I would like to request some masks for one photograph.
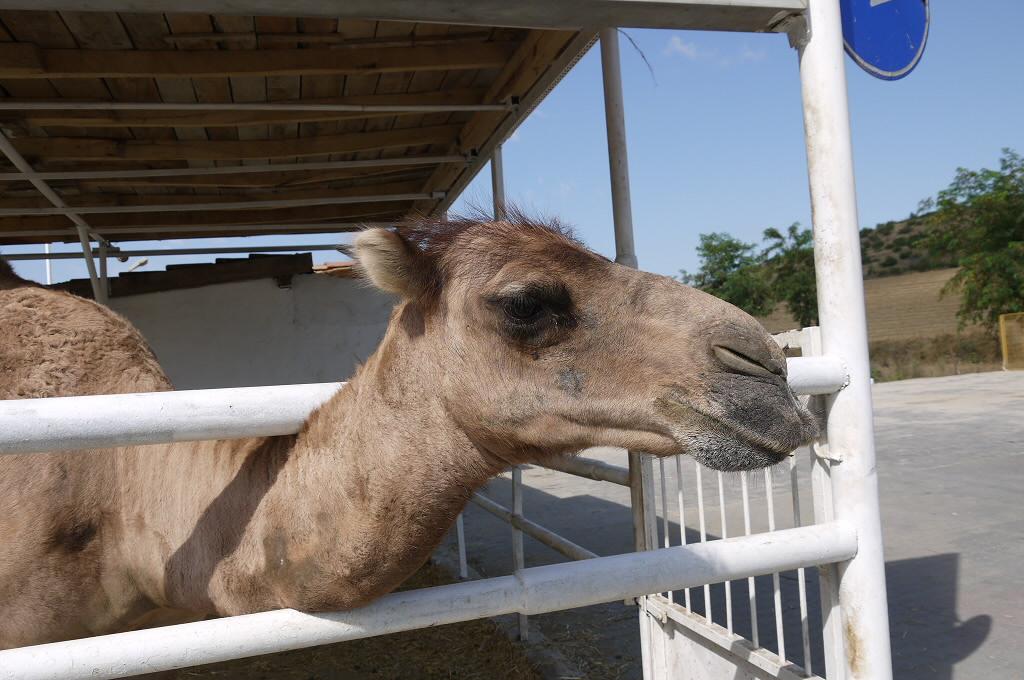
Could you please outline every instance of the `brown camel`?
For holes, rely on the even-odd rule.
[[[129,447],[85,452],[0,456],[0,647],[13,647],[218,615],[231,615],[281,608],[317,611],[356,608],[394,589],[427,559],[476,488],[507,468],[604,444],[666,455],[687,452],[714,469],[737,470],[772,465],[813,436],[816,428],[787,385],[784,356],[761,326],[738,308],[667,278],[619,266],[588,250],[558,228],[517,219],[499,223],[448,222],[363,231],[352,249],[365,276],[376,286],[400,297],[381,345],[350,382],[311,416],[296,436]],[[127,321],[98,304],[16,279],[8,267],[0,276],[0,399],[171,390],[170,384],[144,340]]]

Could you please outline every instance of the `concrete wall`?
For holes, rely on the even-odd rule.
[[[159,360],[177,389],[191,389],[347,380],[357,364],[370,356],[382,337],[395,300],[354,280],[312,274],[293,277],[291,288],[280,288],[271,278],[111,299],[110,306],[133,322],[151,343]]]
[[[871,341],[928,338],[957,332],[956,312],[960,303],[960,294],[941,295],[942,287],[958,272],[956,268],[935,270],[865,280],[865,295],[869,337]],[[783,305],[772,314],[760,320],[773,333],[798,327]]]

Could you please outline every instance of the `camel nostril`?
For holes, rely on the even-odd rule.
[[[765,356],[761,360],[722,345],[713,345],[713,352],[720,362],[733,372],[752,376],[769,378],[776,377],[786,378],[785,363],[779,363],[769,356]]]

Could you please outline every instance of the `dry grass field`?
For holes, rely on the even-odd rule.
[[[948,268],[865,280],[865,293],[873,377],[878,381],[895,380],[997,370],[1001,367],[998,340],[994,334],[978,327],[959,330],[956,314],[959,304],[959,296],[955,294],[942,296],[942,288],[956,272],[956,268]],[[781,307],[771,315],[761,320],[772,333],[799,326],[785,308]]]

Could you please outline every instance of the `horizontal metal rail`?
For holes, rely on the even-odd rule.
[[[0,217],[15,216],[36,216],[149,213],[244,210],[242,209],[274,209],[353,204],[368,202],[398,202],[424,200],[442,200],[445,196],[444,192],[421,192],[417,193],[377,194],[300,199],[279,199],[223,202],[205,202],[153,205],[123,205],[35,208],[0,208]]]
[[[312,410],[327,401],[344,383],[308,384],[56,398],[0,401],[0,454],[84,449],[117,446],[293,434],[299,431]]]
[[[539,467],[558,471],[589,479],[608,482],[624,486],[629,486],[629,472],[627,468],[613,465],[597,460],[580,456],[567,456],[545,460]]]
[[[787,360],[789,385],[796,395],[823,395],[836,393],[846,387],[849,381],[847,370],[843,361],[835,357],[830,356],[795,357]]]
[[[473,159],[469,156],[457,155],[439,155],[435,156],[415,156],[374,159],[281,164],[258,164],[239,166],[226,166],[207,168],[168,168],[128,170],[35,172],[35,177],[40,180],[91,180],[199,176],[209,176],[331,170],[416,165],[425,165],[459,163],[468,163]],[[0,181],[24,181],[25,177],[21,172],[0,173]]]
[[[846,560],[857,553],[857,536],[849,524],[831,523],[686,546],[524,569],[515,575],[390,594],[361,609],[336,613],[305,614],[292,610],[281,610],[0,651],[0,680],[56,680],[117,678],[266,654],[517,612],[532,615],[627,599],[648,594]]]
[[[516,514],[506,507],[479,493],[474,493],[470,500],[475,504],[568,558],[574,560],[586,560],[598,557],[598,555],[538,524]]]
[[[294,434],[300,429],[309,413],[337,391],[344,383],[312,384],[237,388],[0,401],[0,454],[71,450],[140,444]],[[846,379],[841,362],[828,356],[788,359],[790,384],[797,394],[822,394],[839,390]]]
[[[283,253],[297,251],[336,251],[341,252],[338,244],[309,244],[311,245],[277,246],[205,247],[168,249],[108,250],[107,255],[117,257],[202,255],[207,254],[260,253]],[[44,252],[40,253],[27,253],[4,255],[4,259],[9,261],[32,260],[76,259],[81,257],[81,253],[61,252]],[[99,256],[98,250],[93,250],[93,256]]]

